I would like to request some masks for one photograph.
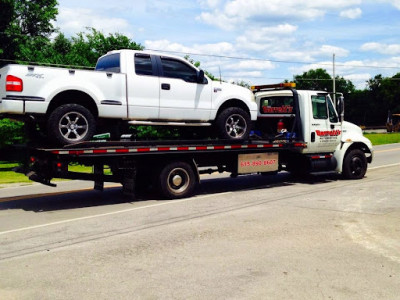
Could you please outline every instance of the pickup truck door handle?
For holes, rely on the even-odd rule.
[[[164,83],[161,84],[161,89],[166,90],[170,90],[171,87],[170,84]]]

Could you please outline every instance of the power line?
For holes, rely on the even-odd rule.
[[[189,52],[173,51],[153,49],[145,49],[151,51],[177,54],[181,54],[197,56],[211,57],[228,59],[241,60],[257,61],[268,62],[278,63],[295,64],[319,65],[322,66],[332,66],[332,63],[327,63],[309,62],[280,60],[264,59],[258,58],[242,57],[230,56],[210,54],[194,53]],[[336,62],[336,66],[346,67],[361,68],[366,68],[389,69],[400,69],[400,65],[396,66],[372,66],[366,65],[362,66],[358,65],[338,64]]]

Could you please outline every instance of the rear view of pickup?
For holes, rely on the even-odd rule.
[[[120,50],[111,52],[99,59],[95,71],[34,66],[8,65],[0,70],[0,116],[32,123],[27,126],[39,126],[40,130],[54,143],[60,145],[72,144],[88,140],[97,132],[125,122],[136,124],[194,126],[215,126],[219,137],[226,139],[247,139],[251,128],[251,123],[257,119],[257,107],[252,93],[245,88],[220,82],[213,82],[201,71],[182,58],[132,50]]]

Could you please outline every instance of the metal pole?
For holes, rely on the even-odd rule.
[[[336,108],[336,89],[335,74],[335,54],[333,54],[333,101]]]

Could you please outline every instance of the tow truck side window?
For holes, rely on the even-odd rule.
[[[313,115],[314,119],[328,119],[328,116],[331,123],[338,123],[339,119],[332,102],[329,96],[321,95],[317,95],[319,96],[313,96],[311,97],[312,101]]]
[[[328,114],[326,102],[326,97],[323,95],[320,95],[316,96],[312,96],[311,99],[312,103],[313,115],[314,119],[326,119],[328,118]]]
[[[328,106],[329,114],[329,118],[332,123],[337,123],[339,122],[339,118],[331,100],[332,99],[328,99]]]

